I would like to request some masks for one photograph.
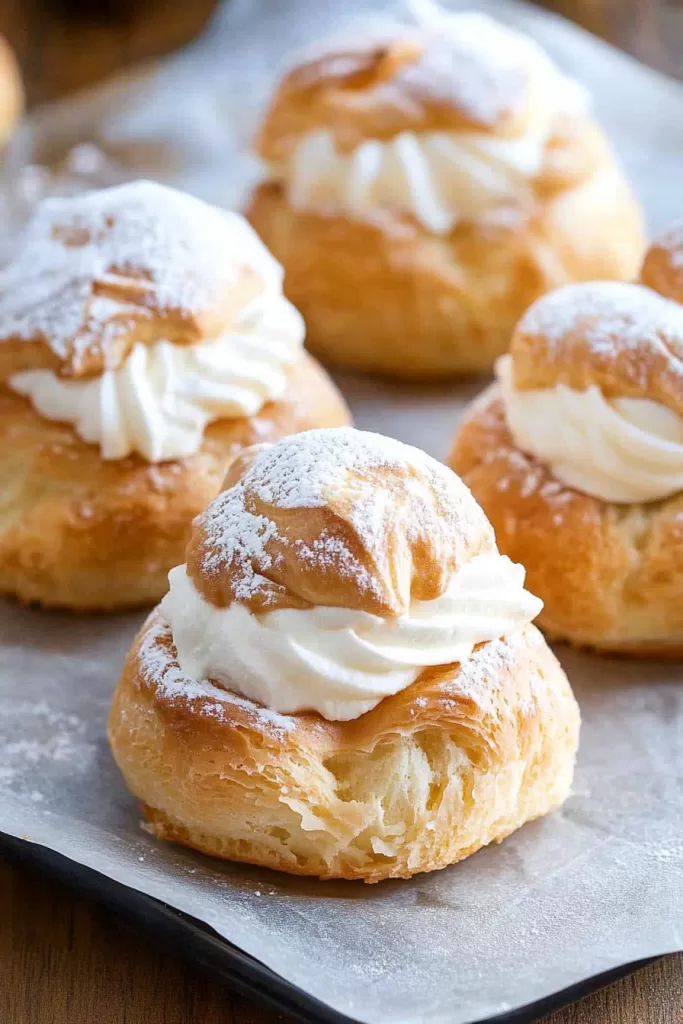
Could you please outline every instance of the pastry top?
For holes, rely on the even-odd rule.
[[[523,589],[524,570],[499,554],[489,522],[462,482],[448,469],[419,451],[391,439],[343,428],[310,431],[244,452],[229,469],[225,490],[194,523],[185,564],[170,571],[170,589],[160,609],[170,623],[182,670],[195,679],[209,679],[275,710],[288,713],[313,710],[333,721],[354,719],[414,682],[426,666],[465,662],[479,645],[524,628],[539,611],[542,603]]]
[[[558,109],[575,110],[579,101],[579,88],[561,75],[541,49],[528,38],[479,13],[444,15],[438,24],[422,26],[397,26],[381,34],[327,42],[296,66],[282,79],[260,133],[257,147],[262,158],[273,163],[287,158],[299,136],[324,128],[333,134],[337,147],[343,151],[354,148],[365,139],[386,139],[404,132],[449,131],[474,131],[506,139],[523,136],[533,119],[535,107],[549,102],[548,89],[555,90]]]
[[[679,222],[662,233],[653,240],[645,256],[641,273],[641,282],[653,289],[663,296],[683,304],[683,222]]]
[[[99,445],[102,459],[121,459],[135,451],[151,462],[188,457],[198,452],[208,423],[255,415],[268,402],[284,397],[294,365],[302,358],[305,327],[301,316],[282,294],[282,271],[242,216],[216,209],[187,195],[151,182],[142,181],[66,199],[49,199],[40,206],[20,242],[15,260],[0,275],[0,382],[28,399],[41,417],[70,424],[83,441]]]
[[[241,312],[274,281],[280,281],[280,268],[240,216],[218,210],[190,196],[152,182],[140,181],[74,197],[46,199],[41,203],[17,245],[16,256],[0,275],[0,381],[22,370],[47,369],[65,377],[91,376],[120,367],[135,344],[153,344],[162,338],[177,345],[190,345],[219,336],[231,327]]]
[[[418,450],[383,436],[344,429],[307,431],[271,446],[247,449],[230,467],[223,492],[196,521],[187,553],[187,572],[199,592],[218,608],[240,601],[254,611],[322,605],[358,609],[377,615],[395,617],[407,612],[412,598],[426,602],[443,594],[453,573],[477,555],[495,551],[494,533],[480,508],[456,474]]]
[[[514,386],[519,391],[553,388],[560,384],[579,392],[595,385],[605,397],[647,399],[658,403],[683,416],[683,307],[643,285],[613,282],[568,285],[538,300],[521,319],[513,336],[510,351]],[[652,267],[650,249],[644,265]]]
[[[648,284],[604,282],[568,285],[538,300],[523,316],[514,333],[509,354],[498,359],[496,367],[507,425],[518,447],[544,461],[562,483],[607,502],[631,504],[663,500],[683,490],[683,305],[666,296],[675,293],[677,233],[671,232],[647,251],[642,276]],[[658,284],[664,294],[655,290],[648,283]]]

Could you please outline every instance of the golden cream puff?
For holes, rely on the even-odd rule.
[[[302,429],[349,422],[346,407],[333,385],[303,349],[304,321],[281,293],[281,270],[244,219],[158,184],[138,182],[70,198],[44,200],[18,243],[13,260],[0,276],[0,593],[46,605],[80,609],[113,609],[155,602],[166,592],[168,570],[182,559],[191,520],[218,492],[228,461],[243,447]]]
[[[309,350],[325,361],[348,368],[410,378],[432,378],[488,369],[508,345],[511,331],[524,310],[542,294],[566,282],[597,279],[630,279],[636,274],[645,247],[641,213],[608,142],[591,115],[585,90],[564,75],[531,39],[477,12],[443,16],[435,23],[329,45],[293,68],[279,84],[256,141],[268,173],[253,195],[246,215],[285,269],[285,291],[306,317]]]
[[[502,551],[526,565],[530,586],[545,602],[538,623],[552,635],[598,649],[640,656],[683,657],[683,305],[683,229],[659,238],[646,255],[640,284],[605,282],[567,286],[538,301],[523,317],[513,336],[511,351],[496,363],[497,382],[474,403],[459,430],[449,463],[460,473],[492,521]]]
[[[195,521],[184,564],[171,571],[169,593],[143,626],[128,655],[109,716],[109,738],[116,761],[156,835],[220,857],[267,866],[295,874],[375,881],[446,867],[560,805],[570,790],[578,738],[579,712],[566,676],[532,622],[541,602],[524,589],[524,570],[498,553],[491,526],[465,486],[447,467],[396,440],[348,429],[314,430],[243,452],[229,468],[224,490]]]

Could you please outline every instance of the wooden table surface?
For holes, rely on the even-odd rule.
[[[111,913],[85,902],[61,885],[12,860],[0,858],[0,1024],[270,1024],[287,1019],[241,998],[117,920]],[[51,14],[30,0],[0,0],[0,26],[19,52],[31,104],[91,83],[123,65],[168,51],[198,32],[214,6],[211,0],[146,0],[128,5],[137,14],[115,25],[97,21],[66,22],[56,6]],[[683,5],[678,0],[549,0],[547,4],[662,70],[683,77]],[[683,1024],[683,954],[661,959],[649,967],[548,1018],[547,1024]]]

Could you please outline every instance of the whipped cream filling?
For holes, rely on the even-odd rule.
[[[282,714],[313,710],[329,720],[351,720],[373,709],[382,699],[408,687],[426,667],[465,661],[477,644],[504,636],[528,624],[540,611],[543,603],[524,589],[525,569],[494,551],[475,557],[454,575],[445,593],[431,601],[413,601],[405,615],[386,619],[358,610],[320,606],[309,609],[279,609],[257,614],[239,602],[223,608],[214,607],[195,588],[183,564],[169,573],[170,589],[160,606],[171,627],[181,669],[196,680],[209,679]]]
[[[449,233],[460,221],[477,219],[503,204],[528,205],[533,197],[531,183],[540,173],[558,114],[582,115],[587,107],[587,93],[577,82],[564,75],[534,41],[476,13],[444,17],[444,29],[465,37],[473,34],[479,47],[483,39],[503,53],[513,51],[515,59],[530,73],[530,114],[525,130],[517,137],[503,137],[482,131],[403,132],[388,140],[368,139],[350,152],[337,151],[332,133],[322,130],[303,135],[285,164],[271,166],[271,177],[284,182],[289,200],[294,208],[321,211],[337,208],[355,220],[370,220],[379,209],[392,209],[412,216],[431,233]]]
[[[69,422],[84,441],[99,445],[103,460],[121,459],[135,451],[151,462],[187,457],[199,451],[206,426],[214,420],[255,415],[266,402],[280,398],[287,388],[288,370],[301,357],[305,329],[301,314],[280,294],[272,289],[248,305],[231,330],[218,338],[191,345],[177,345],[162,339],[151,345],[135,344],[121,367],[81,381],[62,378],[47,370],[24,371],[9,378],[7,386],[29,399],[38,412],[49,420]]]
[[[547,389],[519,390],[514,387],[511,356],[503,356],[496,363],[496,373],[501,389],[507,424],[517,446],[548,464],[554,476],[566,485],[605,501],[628,504],[661,500],[683,490],[683,417],[662,404],[648,399],[630,398],[606,398],[596,385],[579,392],[562,384]]]

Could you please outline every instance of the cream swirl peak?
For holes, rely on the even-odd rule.
[[[161,610],[171,626],[180,666],[189,675],[213,680],[279,712],[314,711],[333,720],[354,719],[412,683],[426,667],[467,660],[476,646],[526,626],[540,612],[541,602],[524,590],[524,570],[497,552],[489,523],[457,476],[416,449],[377,435],[343,429],[310,431],[245,453],[236,464],[237,478],[194,524],[187,565],[174,568]]]
[[[19,243],[16,259],[0,275],[0,376],[12,390],[26,396],[45,418],[71,423],[84,441],[99,444],[104,459],[119,459],[135,451],[151,462],[187,456],[198,451],[206,425],[218,419],[252,415],[285,392],[288,369],[302,356],[304,327],[301,317],[282,295],[282,270],[242,216],[213,208],[192,197],[150,182],[136,182],[68,199],[50,199],[41,204]]]
[[[103,460],[119,459],[136,452],[150,462],[187,457],[199,451],[206,427],[214,420],[255,415],[266,402],[279,399],[287,389],[288,369],[300,358],[305,330],[301,315],[282,295],[275,294],[255,301],[238,318],[233,328],[215,340],[188,345],[175,345],[164,339],[152,345],[135,344],[122,366],[87,379],[64,379],[45,369],[27,370],[9,378],[9,388],[29,398],[39,413],[49,419],[71,423],[83,441],[99,444]]]
[[[284,182],[290,203],[296,208],[321,211],[340,209],[353,219],[368,220],[385,208],[411,215],[428,230],[436,234],[450,232],[460,221],[478,219],[493,209],[510,204],[527,209],[531,204],[533,180],[541,173],[548,144],[555,129],[558,116],[586,113],[587,95],[580,85],[563,74],[533,40],[478,13],[443,15],[438,32],[436,25],[424,32],[425,59],[402,69],[402,75],[413,89],[433,90],[436,98],[473,111],[472,119],[485,121],[487,108],[503,110],[515,98],[505,94],[486,98],[478,93],[503,91],[506,81],[524,84],[521,98],[528,109],[515,129],[500,133],[471,125],[453,129],[403,130],[387,138],[367,138],[352,148],[340,147],[334,131],[322,126],[299,137],[285,160],[271,164],[271,178]],[[462,68],[469,68],[470,88]]]
[[[496,363],[496,375],[500,384],[507,424],[517,447],[545,461],[559,480],[569,486],[605,501],[620,503],[634,503],[661,500],[683,490],[683,417],[665,405],[647,398],[621,397],[607,398],[595,384],[579,391],[559,382],[555,387],[519,390],[514,386],[512,356],[503,356]]]
[[[313,710],[329,720],[351,720],[373,709],[384,698],[401,691],[414,682],[426,667],[466,661],[476,645],[512,633],[528,624],[540,611],[543,603],[524,589],[524,568],[491,551],[476,557],[454,575],[445,593],[431,601],[413,601],[405,615],[386,619],[357,609],[317,606],[310,609],[281,609],[255,614],[240,602],[218,609],[199,594],[182,565],[170,571],[170,590],[160,606],[171,627],[180,666],[189,677],[214,681],[281,714]]]

